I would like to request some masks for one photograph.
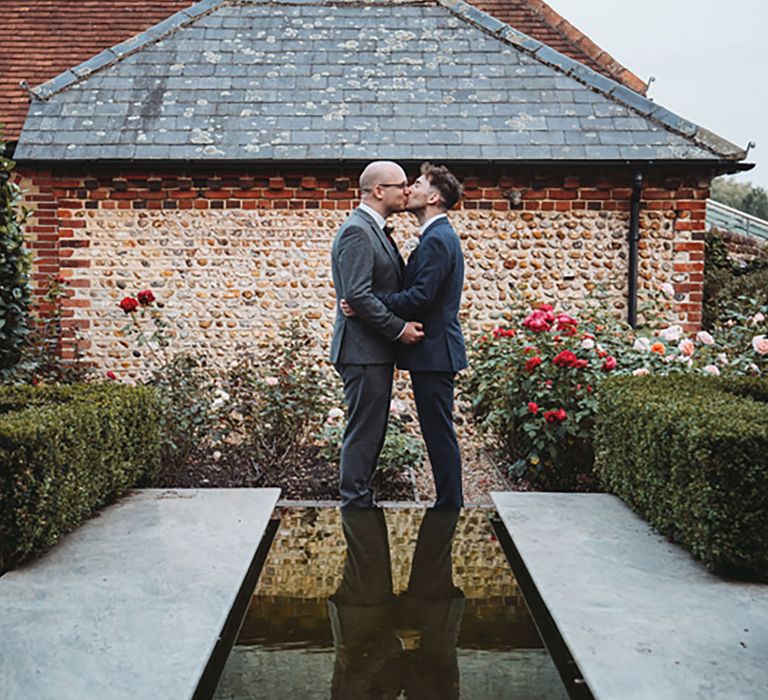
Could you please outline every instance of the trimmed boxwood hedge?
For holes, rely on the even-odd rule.
[[[40,387],[0,387],[0,573],[21,562],[44,552],[98,509],[121,495],[157,469],[159,457],[159,405],[155,392],[147,387],[112,384]]]
[[[730,379],[696,376],[658,377],[614,377],[602,384],[595,430],[596,472],[606,489],[618,495],[661,533],[684,546],[711,569],[724,574],[768,581],[768,380],[756,378]]]

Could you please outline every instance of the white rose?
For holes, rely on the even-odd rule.
[[[633,376],[642,376],[647,375],[650,373],[649,369],[645,368],[646,367],[643,367],[636,369],[632,372]]]
[[[750,363],[748,367],[749,371],[753,374],[757,375],[760,374],[760,370],[758,366],[754,363]]]
[[[720,371],[716,365],[706,365],[703,369],[704,372],[714,376],[720,376]]]
[[[633,347],[634,350],[642,352],[646,352],[650,351],[651,342],[648,338],[642,337],[638,337],[635,341]]]
[[[681,338],[682,334],[682,328],[678,325],[673,325],[664,329],[659,333],[659,337],[665,341],[670,342],[676,342]]]
[[[723,365],[727,365],[728,363],[728,359],[726,354],[724,353],[719,353],[717,356],[717,360]]]
[[[268,377],[264,380],[266,385],[272,387],[276,386],[279,382],[279,380],[275,377]]]
[[[595,346],[595,341],[589,338],[585,338],[581,343],[581,348],[587,350],[593,349]]]
[[[405,401],[399,400],[392,400],[390,404],[390,412],[395,415],[399,415],[405,413],[407,410],[407,405]]]
[[[712,345],[715,343],[714,339],[712,335],[705,331],[700,331],[696,336],[696,340],[705,345]]]
[[[344,411],[339,408],[335,407],[330,409],[327,415],[328,422],[332,422],[344,416]]]
[[[765,316],[762,312],[758,312],[752,317],[751,321],[752,325],[756,325],[764,321],[765,320]]]
[[[761,355],[765,355],[768,354],[768,336],[764,335],[755,336],[752,340],[752,346],[755,351],[756,352]]]

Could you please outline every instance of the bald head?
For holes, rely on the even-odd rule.
[[[360,177],[359,183],[361,191],[364,193],[372,191],[377,184],[381,184],[395,182],[400,182],[406,179],[405,171],[396,163],[392,161],[374,161],[367,165]]]

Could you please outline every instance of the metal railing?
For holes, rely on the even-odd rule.
[[[715,228],[759,239],[768,242],[768,222],[710,199],[706,203],[706,221],[707,229]]]

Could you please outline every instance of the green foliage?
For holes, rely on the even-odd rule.
[[[226,432],[230,437],[230,449],[236,450],[257,476],[262,475],[272,479],[286,469],[304,462],[313,448],[313,437],[319,429],[333,400],[333,390],[324,371],[316,362],[316,340],[305,322],[295,319],[288,328],[283,329],[275,340],[262,346],[258,352],[244,355],[227,373],[219,397]]]
[[[740,182],[732,178],[721,177],[715,179],[712,184],[711,199],[756,217],[768,220],[768,194],[763,188],[754,186],[749,182]]]
[[[1,155],[4,149],[4,143],[0,139],[0,371],[13,367],[21,358],[21,349],[28,332],[27,317],[30,297],[29,282],[30,261],[24,246],[23,233],[23,225],[27,217],[27,212],[21,205],[21,192],[17,185],[10,181],[14,163]]]
[[[725,242],[717,232],[709,232],[706,239],[703,314],[703,326],[708,330],[722,323],[733,313],[745,313],[755,306],[768,304],[768,259],[757,258],[749,262],[742,263],[730,260]]]
[[[155,392],[148,388],[105,384],[63,386],[12,386],[0,388],[0,573],[26,559],[41,554],[90,516],[95,510],[119,497],[158,466],[160,437],[159,428],[160,409]]]
[[[413,418],[397,406],[397,402],[393,402],[393,408],[391,412],[384,443],[376,468],[378,476],[384,479],[396,478],[406,473],[409,468],[416,468],[424,462],[425,454],[423,442],[411,429]],[[321,457],[330,464],[339,465],[342,444],[345,427],[342,409],[332,409],[318,437]]]
[[[660,532],[683,545],[714,571],[768,580],[768,463],[765,458],[768,453],[768,381],[764,378],[707,378],[691,376],[649,377],[621,377],[605,382],[601,390],[595,434],[596,456],[595,469],[605,487],[622,498]]]
[[[62,329],[63,301],[67,295],[67,283],[62,276],[49,276],[47,291],[43,297],[43,301],[47,309],[43,314],[38,305],[32,305],[31,329],[22,348],[21,358],[17,364],[5,373],[5,380],[10,383],[20,382],[29,384],[50,383],[70,384],[84,381],[90,376],[90,368],[83,362],[79,352],[76,330],[70,341],[75,350],[75,358],[64,360],[61,356],[63,333]]]

